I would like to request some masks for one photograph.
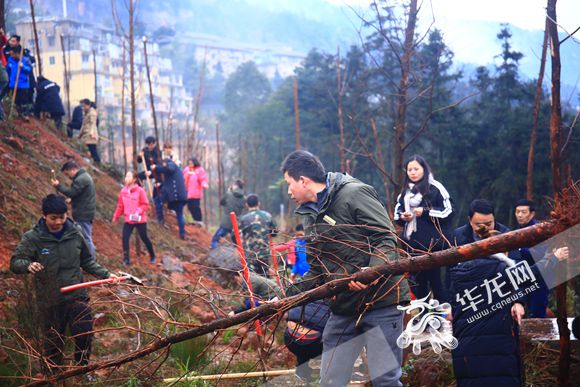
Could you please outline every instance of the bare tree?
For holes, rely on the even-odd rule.
[[[31,16],[32,21],[34,38],[35,42],[35,46],[37,58],[38,68],[38,75],[41,76],[42,74],[42,59],[40,55],[40,51],[38,35],[36,24],[35,12],[34,7],[33,0],[29,0]]]

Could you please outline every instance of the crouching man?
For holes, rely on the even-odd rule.
[[[78,225],[67,218],[67,207],[64,196],[51,194],[42,199],[42,217],[32,229],[24,234],[11,258],[10,269],[16,274],[32,274],[34,278],[37,303],[43,331],[44,351],[46,370],[50,373],[58,372],[63,363],[64,333],[68,326],[75,342],[75,365],[88,365],[91,348],[93,325],[88,295],[85,289],[80,289],[61,294],[59,288],[83,282],[81,268],[88,273],[102,279],[114,276],[93,260],[91,253]]]

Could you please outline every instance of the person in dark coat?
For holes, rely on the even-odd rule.
[[[187,200],[187,193],[185,187],[185,181],[181,170],[172,159],[172,147],[166,144],[164,148],[164,153],[167,157],[162,160],[161,164],[151,164],[151,171],[146,172],[149,176],[153,172],[157,173],[163,182],[160,192],[162,201],[168,204],[168,208],[175,211],[179,228],[179,236],[181,240],[185,239],[185,220],[183,210],[185,204]]]
[[[410,157],[406,164],[406,173],[402,191],[398,197],[394,212],[394,221],[403,227],[403,236],[404,246],[410,255],[420,255],[428,251],[432,252],[446,249],[450,247],[448,242],[451,238],[451,221],[454,211],[454,205],[451,197],[443,185],[433,177],[430,167],[423,157],[416,155]],[[414,273],[412,277],[415,283],[411,288],[418,299],[425,298],[431,291],[434,298],[442,302],[447,302],[446,291],[441,278],[441,268],[437,268]]]
[[[309,385],[312,378],[312,368],[308,365],[309,360],[321,356],[323,351],[322,333],[330,315],[330,307],[328,301],[324,300],[317,300],[305,305],[293,308],[288,311],[288,322],[284,334],[284,341],[287,347],[297,358],[297,363],[296,374]]]
[[[146,171],[151,171],[150,177],[153,179],[152,184],[154,184],[153,194],[153,198],[157,220],[159,224],[164,224],[163,203],[161,196],[161,191],[162,183],[161,176],[159,176],[151,169],[151,165],[159,164],[159,161],[162,157],[161,152],[157,144],[157,139],[153,136],[148,136],[145,140],[146,146],[142,149],[141,153],[137,158],[137,162],[141,165],[145,162],[145,170],[137,175],[140,180],[145,180],[146,176],[145,175]]]
[[[60,88],[56,83],[49,80],[42,76],[39,76],[37,80],[37,94],[34,111],[37,118],[40,118],[40,113],[45,112],[49,113],[54,122],[57,129],[60,129],[62,124],[62,118],[65,113],[63,104],[60,95]]]
[[[519,252],[509,252],[508,257],[484,256],[449,267],[450,296],[453,320],[453,334],[460,344],[452,352],[454,372],[459,387],[474,386],[521,386],[521,378],[520,357],[518,343],[518,332],[516,324],[524,314],[524,308],[520,300],[522,295],[510,291],[511,287],[506,270],[519,260]],[[491,230],[501,233],[509,231],[507,227],[495,221],[493,204],[485,200],[477,199],[471,203],[469,213],[469,223],[455,230],[454,238],[457,245],[463,245],[479,240]],[[501,302],[507,302],[501,309],[496,306]]]
[[[235,183],[230,186],[227,193],[225,194],[220,203],[220,206],[223,207],[222,212],[222,217],[220,226],[213,235],[211,243],[211,249],[216,249],[221,238],[231,235],[233,243],[236,243],[232,230],[233,226],[230,217],[230,213],[233,212],[239,217],[244,209],[246,199],[243,191],[244,183],[242,180],[236,180]]]
[[[73,138],[73,130],[80,130],[82,126],[83,116],[83,112],[82,105],[79,104],[74,108],[71,121],[67,124],[67,134],[69,138]]]
[[[60,288],[84,282],[81,269],[98,278],[103,279],[114,276],[106,269],[93,260],[89,247],[78,226],[67,218],[67,207],[64,196],[50,194],[42,200],[42,217],[32,229],[23,235],[22,239],[13,253],[10,262],[10,269],[14,274],[29,275],[34,278],[37,304],[41,321],[45,358],[40,363],[47,368],[47,373],[63,371],[65,335],[68,326],[75,343],[74,365],[88,365],[93,334],[93,321],[87,289],[78,289],[64,293],[60,293]]]

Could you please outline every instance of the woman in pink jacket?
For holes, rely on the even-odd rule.
[[[130,249],[129,240],[134,228],[136,228],[141,239],[144,243],[149,253],[151,263],[155,263],[155,255],[152,244],[147,235],[147,220],[146,215],[149,205],[145,190],[139,185],[136,175],[133,171],[128,171],[124,179],[125,185],[120,193],[117,206],[112,221],[114,225],[123,214],[124,218],[123,232],[122,236],[123,242],[123,253],[124,255],[123,264],[130,265]]]
[[[206,172],[196,157],[188,160],[188,166],[184,168],[183,173],[185,181],[187,193],[187,206],[195,222],[200,225],[203,225],[202,220],[201,201],[204,189],[208,187]]]

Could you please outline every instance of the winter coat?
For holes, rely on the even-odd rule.
[[[10,47],[8,44],[8,39],[6,35],[4,34],[0,34],[0,45],[2,48],[0,51],[0,60],[3,67],[6,67],[7,63],[7,59],[10,55]]]
[[[203,197],[203,193],[204,189],[208,187],[208,183],[207,179],[206,172],[203,167],[189,167],[189,166],[183,169],[183,174],[185,181],[187,193],[187,199],[200,199]]]
[[[16,83],[18,88],[19,89],[28,89],[31,87],[30,80],[30,75],[32,72],[32,65],[29,59],[25,55],[22,60],[22,66],[19,73],[18,72],[19,61],[11,57],[8,60],[6,68],[9,75],[9,88],[14,90]],[[18,74],[18,81],[16,78]]]
[[[106,269],[93,260],[88,245],[83,237],[79,226],[69,219],[64,224],[65,229],[62,238],[59,240],[47,230],[45,219],[40,219],[34,228],[24,234],[20,242],[11,257],[10,270],[17,274],[27,274],[30,263],[39,261],[45,269],[34,275],[34,280],[38,305],[42,307],[50,307],[62,302],[87,298],[87,289],[80,289],[61,294],[59,288],[84,282],[81,269],[94,276],[101,279],[108,278],[110,274]]]
[[[97,112],[95,108],[91,107],[88,112],[84,112],[83,117],[82,126],[80,131],[79,138],[84,144],[89,145],[97,144],[98,140],[97,116],[98,116]]]
[[[79,105],[74,108],[71,121],[66,125],[72,129],[79,130],[80,130],[82,126],[83,116],[83,112],[82,107],[83,106]]]
[[[228,191],[221,200],[220,204],[223,208],[223,213],[222,220],[220,224],[221,228],[229,230],[232,230],[232,225],[230,217],[230,212],[233,212],[239,217],[243,210],[245,205],[245,197],[242,190],[238,189],[232,191]]]
[[[187,199],[187,193],[185,189],[185,182],[180,169],[171,159],[168,158],[163,160],[163,165],[156,165],[155,171],[158,176],[163,182],[161,189],[161,199],[165,202],[169,203],[174,202],[181,202],[185,203]]]
[[[89,222],[94,219],[96,211],[96,192],[94,182],[90,175],[86,172],[84,168],[81,168],[73,178],[70,188],[61,183],[55,188],[60,192],[70,198],[72,202],[72,213],[73,219],[77,222]]]
[[[261,301],[268,300],[277,297],[283,297],[281,290],[277,284],[272,280],[264,277],[252,272],[249,272],[249,276],[252,287],[252,292],[255,298],[255,306],[259,306]],[[241,303],[235,305],[233,309],[235,313],[239,313],[250,308],[251,303],[248,297]],[[247,293],[248,291],[245,279],[242,283],[242,289],[243,293]]]
[[[306,252],[306,241],[301,238],[294,238],[289,241],[283,244],[274,246],[274,250],[278,252],[283,252],[287,251],[286,260],[287,263],[292,266],[292,273],[302,276],[308,271],[310,267],[307,261]]]
[[[113,222],[114,222],[120,218],[120,216],[124,216],[124,223],[134,224],[145,223],[147,222],[147,211],[149,208],[149,202],[145,190],[137,184],[135,184],[129,187],[123,187],[119,195],[117,207],[114,213]],[[139,217],[141,218],[138,220],[136,219],[132,220],[132,218]]]
[[[454,211],[454,204],[452,199],[443,185],[438,181],[431,179],[428,193],[423,196],[419,207],[423,207],[423,212],[421,216],[416,218],[416,231],[412,233],[410,239],[406,238],[404,230],[402,237],[412,250],[425,251],[429,250],[436,251],[442,250],[450,247],[447,241],[451,240],[452,231],[451,228],[451,222]],[[408,223],[401,218],[401,214],[405,212],[404,192],[397,197],[397,202],[394,212],[394,219],[396,223],[404,227]]]
[[[48,112],[57,115],[64,115],[65,113],[62,101],[60,97],[60,87],[56,83],[46,79],[38,83],[36,88],[37,90],[37,95],[35,105],[35,113],[39,114],[41,112]]]
[[[155,183],[155,189],[153,189],[153,196],[156,197],[161,194],[160,193],[162,185],[161,176],[159,176],[155,170],[151,171],[151,166],[152,164],[156,165],[159,164],[159,157],[161,153],[156,146],[151,152],[148,147],[144,147],[141,152],[143,156],[139,155],[136,159],[141,167],[145,161],[146,170],[152,172],[150,179],[155,179],[151,183]],[[147,179],[145,171],[138,173],[137,177],[142,181]]]
[[[511,316],[511,303],[500,309],[491,310],[492,305],[507,298],[498,296],[500,292],[504,293],[512,288],[505,271],[507,266],[503,261],[490,257],[483,257],[453,265],[449,270],[449,276],[453,323],[453,334],[460,344],[452,352],[454,371],[459,387],[468,386],[520,386],[521,380],[520,359],[516,324]],[[474,242],[473,229],[467,224],[455,230],[455,242],[460,245]],[[508,282],[497,292],[493,291],[488,294],[484,285],[485,280],[492,281],[500,272],[502,275],[497,282]],[[472,308],[466,292],[470,292],[477,304]],[[496,230],[503,232],[510,231],[504,226],[496,222]],[[509,257],[517,260],[518,252],[510,252]]]
[[[374,188],[348,175],[337,173],[328,173],[326,183],[326,193],[319,193],[319,204],[307,203],[300,206],[296,212],[305,228],[307,251],[310,269],[301,280],[296,282],[285,291],[288,296],[317,287],[327,282],[358,272],[361,268],[380,265],[388,261],[399,260],[393,226]],[[346,290],[336,295],[331,307],[332,312],[339,315],[354,316],[366,310],[368,304],[369,310],[383,308],[387,306],[410,302],[408,282],[398,274],[379,280],[377,284],[359,292]]]

